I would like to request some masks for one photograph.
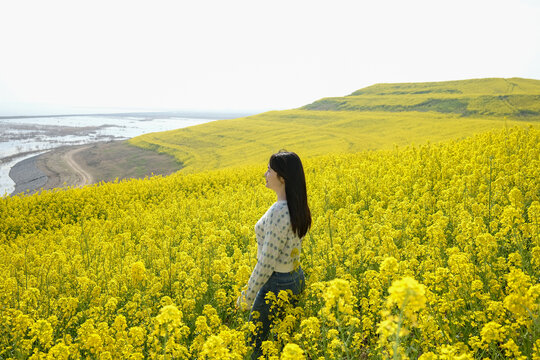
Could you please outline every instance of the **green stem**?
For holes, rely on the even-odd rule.
[[[487,226],[488,230],[488,233],[491,233],[490,225],[491,221],[491,217],[492,199],[492,185],[491,187],[492,179],[492,172],[493,168],[492,166],[493,160],[493,156],[490,156],[489,161],[489,175],[488,192],[489,190],[488,197],[488,222]]]
[[[345,353],[346,357],[346,359],[351,359],[348,348],[347,343],[345,340],[342,330],[343,329],[341,325],[341,320],[339,315],[339,311],[336,305],[336,318],[338,322],[338,329],[341,339]]]
[[[395,335],[395,339],[393,347],[393,359],[401,359],[398,355],[398,351],[400,344],[400,332],[403,322],[403,311],[401,308],[399,317],[398,326]]]

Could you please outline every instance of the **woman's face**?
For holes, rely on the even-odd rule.
[[[278,190],[285,185],[283,178],[281,177],[268,165],[268,166],[267,170],[265,174],[266,182],[266,187],[275,191],[279,191]]]

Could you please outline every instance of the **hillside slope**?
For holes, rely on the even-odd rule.
[[[184,165],[183,172],[192,172],[266,161],[270,154],[282,148],[294,151],[305,157],[334,153],[346,153],[403,146],[413,143],[435,142],[465,137],[488,130],[518,124],[538,124],[536,115],[540,110],[540,81],[521,79],[482,79],[450,82],[406,84],[379,84],[359,90],[350,96],[324,99],[299,109],[268,112],[249,117],[218,121],[188,128],[159,133],[146,134],[130,140],[130,144],[172,155]],[[511,105],[516,109],[513,114],[509,109]]]

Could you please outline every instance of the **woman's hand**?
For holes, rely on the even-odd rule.
[[[242,310],[240,311],[245,311],[249,310],[249,306],[247,303],[244,290],[239,296],[236,303],[236,308]]]

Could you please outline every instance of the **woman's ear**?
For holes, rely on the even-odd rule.
[[[282,184],[285,184],[285,179],[279,175],[277,175],[277,176],[279,180]]]

